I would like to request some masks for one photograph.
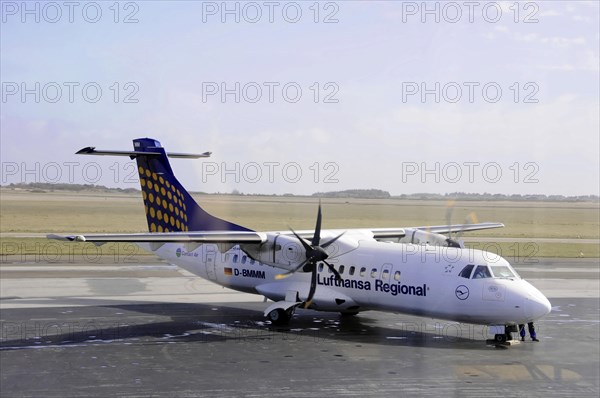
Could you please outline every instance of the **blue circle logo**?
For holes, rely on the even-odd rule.
[[[461,285],[456,288],[455,293],[456,297],[460,300],[466,300],[469,296],[469,290],[465,285]]]

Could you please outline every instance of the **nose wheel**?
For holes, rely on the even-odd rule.
[[[508,338],[507,334],[495,334],[494,341],[497,343],[505,343],[508,339]]]

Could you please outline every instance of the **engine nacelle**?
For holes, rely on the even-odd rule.
[[[248,255],[261,263],[288,270],[296,266],[305,260],[305,249],[296,237],[272,233],[268,233],[266,242],[260,245],[241,245],[241,247]]]
[[[444,235],[423,230],[419,229],[407,228],[405,230],[406,235],[398,241],[401,243],[426,244],[433,246],[456,247],[464,248],[463,242],[461,241],[454,240]]]

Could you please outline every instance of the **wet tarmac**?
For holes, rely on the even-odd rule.
[[[541,342],[526,341],[504,349],[486,343],[487,327],[373,311],[353,316],[298,310],[289,326],[276,328],[264,320],[262,312],[267,305],[261,297],[229,291],[166,264],[56,264],[7,262],[0,266],[0,395],[10,397],[154,396],[158,397],[303,396],[454,396],[461,397],[560,396],[597,397],[600,390],[600,301],[598,260],[543,260],[536,264],[516,264],[520,273],[549,297],[554,311],[536,324]]]

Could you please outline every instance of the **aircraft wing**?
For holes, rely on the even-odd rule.
[[[98,243],[119,242],[139,243],[144,242],[167,243],[219,243],[242,244],[259,244],[267,242],[267,235],[263,233],[250,231],[207,231],[203,232],[181,232],[110,234],[84,234],[63,236],[52,234],[47,235],[48,239]],[[364,228],[358,229],[364,231],[371,231],[375,239],[401,238],[406,236],[406,230],[421,230],[441,234],[473,231],[505,227],[502,223],[487,222],[474,224],[460,224],[436,226],[426,226],[406,228],[376,228],[372,229]],[[306,239],[310,239],[314,233],[313,231],[299,231],[298,235]]]
[[[500,228],[504,227],[504,224],[500,223],[488,222],[483,223],[467,224],[441,225],[443,226],[431,226],[413,227],[413,228],[441,234],[474,231],[487,229]]]
[[[267,240],[266,234],[256,232],[236,231],[208,231],[204,232],[177,232],[155,233],[106,234],[87,234],[64,236],[52,234],[47,235],[47,239],[63,240],[81,242],[105,243],[110,242],[124,242],[139,243],[143,242],[158,243],[205,243],[258,244],[266,242]]]

